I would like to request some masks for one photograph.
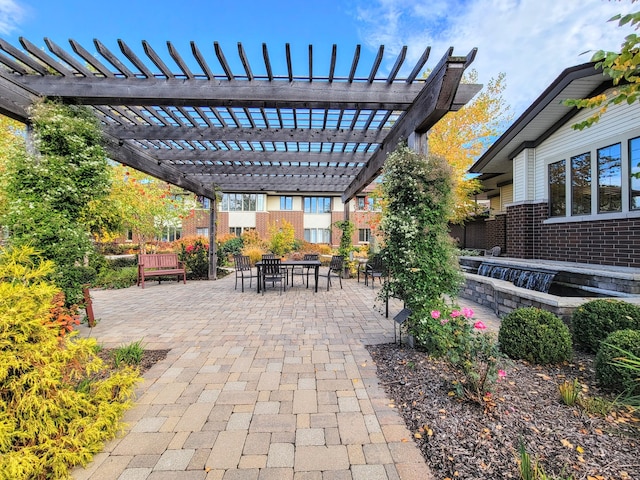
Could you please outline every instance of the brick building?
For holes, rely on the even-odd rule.
[[[490,200],[492,215],[486,222],[486,249],[498,244],[505,255],[510,257],[633,267],[640,267],[640,107],[639,103],[612,105],[596,124],[583,130],[574,130],[573,125],[588,118],[594,111],[567,107],[561,101],[570,98],[584,98],[608,91],[613,84],[590,63],[566,69],[469,170],[479,174],[484,188],[484,197]]]
[[[228,234],[240,235],[249,230],[256,230],[261,238],[268,238],[270,224],[285,220],[293,225],[296,239],[335,246],[339,244],[341,231],[334,226],[335,222],[344,220],[345,208],[340,196],[335,194],[299,195],[268,193],[224,193],[218,206],[217,219],[217,236]],[[372,198],[365,193],[349,202],[349,219],[356,225],[352,240],[354,245],[363,245],[369,243],[375,231],[374,222],[379,213]],[[209,236],[210,204],[206,198],[200,209],[196,209],[193,215],[182,222],[182,236]]]

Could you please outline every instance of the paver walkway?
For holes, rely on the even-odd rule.
[[[230,276],[216,281],[148,283],[145,289],[134,287],[122,290],[92,291],[93,305],[98,324],[95,328],[81,327],[81,336],[93,336],[106,348],[143,340],[146,349],[171,349],[167,357],[145,373],[135,406],[126,414],[127,434],[109,443],[86,469],[74,469],[74,479],[163,480],[199,479],[234,480],[404,480],[433,478],[400,415],[392,408],[376,378],[376,368],[364,345],[394,341],[393,323],[373,307],[376,292],[353,279],[343,281],[344,290],[334,285],[328,293],[321,286],[318,294],[299,285],[280,296],[274,289],[258,296],[254,290],[234,291],[234,278]],[[401,308],[397,302],[391,304],[391,317]]]

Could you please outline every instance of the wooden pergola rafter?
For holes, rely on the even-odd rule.
[[[240,42],[236,51],[243,70],[235,72],[218,42],[213,42],[213,55],[192,42],[190,56],[182,56],[170,41],[163,52],[157,51],[145,40],[140,55],[120,39],[117,54],[97,39],[89,50],[71,39],[68,51],[45,37],[47,51],[20,37],[21,49],[0,38],[0,113],[28,123],[28,107],[40,97],[56,98],[68,103],[90,105],[103,124],[108,152],[112,159],[211,199],[217,190],[228,192],[339,192],[346,203],[378,176],[388,153],[394,149],[399,141],[423,134],[448,112],[460,109],[479,91],[480,85],[460,83],[464,70],[474,59],[475,49],[463,57],[453,56],[453,48],[448,50],[426,79],[420,76],[429,58],[430,48],[426,49],[405,78],[399,78],[408,52],[403,46],[386,74],[379,72],[385,56],[381,45],[367,74],[358,76],[361,49],[358,45],[341,77],[336,44],[332,48],[328,71],[321,77],[314,68],[313,47],[309,45],[307,71],[294,71],[290,44],[285,45],[286,73],[274,74],[271,55],[266,44],[262,44],[262,71],[256,70]]]

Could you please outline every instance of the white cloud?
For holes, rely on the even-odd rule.
[[[15,0],[0,0],[0,34],[7,35],[13,32],[18,26],[25,14],[25,9],[18,4]]]
[[[630,2],[610,2],[606,0],[459,0],[455,2],[443,0],[380,0],[373,2],[369,1],[359,9],[363,40],[366,45],[386,44],[391,52],[405,44],[409,46],[408,63],[414,62],[427,44],[432,46],[432,56],[427,66],[434,65],[451,45],[455,47],[454,55],[465,55],[474,47],[478,47],[478,54],[472,66],[479,72],[479,81],[485,83],[502,72],[506,73],[507,88],[504,95],[516,116],[526,109],[565,68],[589,61],[592,52],[599,49],[617,50],[628,30],[617,27],[617,22],[607,22],[613,15],[631,10]]]

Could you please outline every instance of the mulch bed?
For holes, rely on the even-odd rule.
[[[164,350],[145,350],[143,353],[140,364],[136,365],[141,375],[153,366],[157,362],[165,359],[170,349]],[[113,358],[112,354],[115,349],[111,348],[102,348],[97,354],[103,361],[105,365],[105,369],[107,372],[112,369],[116,369],[113,363]]]
[[[617,408],[605,416],[590,415],[578,406],[570,407],[561,402],[557,386],[567,380],[578,379],[583,388],[583,395],[609,398],[596,388],[592,356],[576,352],[572,362],[560,365],[540,367],[517,361],[509,363],[506,377],[499,382],[492,396],[497,406],[487,412],[481,405],[460,399],[453,394],[452,382],[457,379],[455,372],[447,362],[431,359],[423,352],[394,344],[367,346],[377,366],[378,377],[393,405],[403,417],[426,461],[438,479],[520,479],[517,457],[518,443],[522,440],[528,452],[538,460],[546,473],[562,479],[617,480],[640,479],[640,419],[625,408]]]

